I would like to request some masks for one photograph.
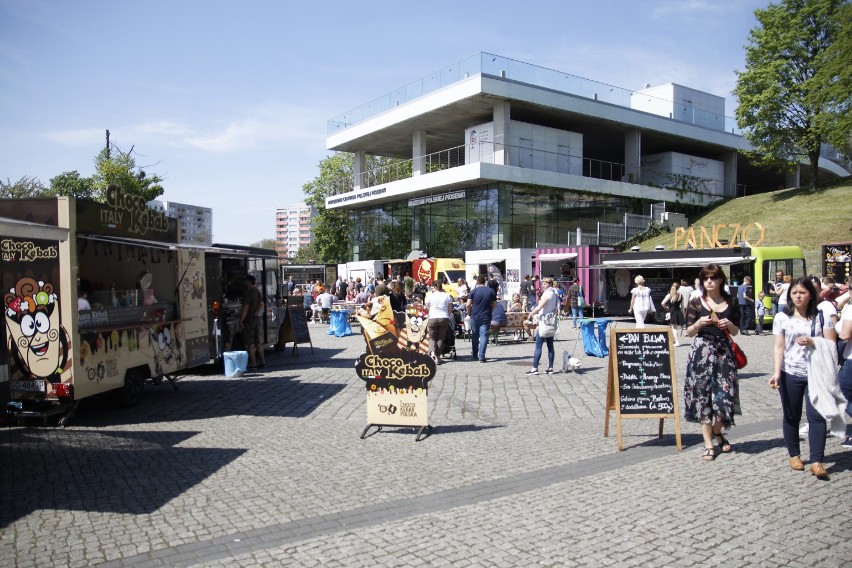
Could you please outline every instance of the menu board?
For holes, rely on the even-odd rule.
[[[610,357],[606,411],[605,436],[608,436],[610,410],[615,410],[617,415],[618,439],[619,450],[623,449],[621,437],[621,418],[660,418],[659,436],[662,437],[663,418],[674,419],[678,449],[681,448],[680,425],[678,414],[677,388],[671,327],[648,327],[643,328],[612,329],[610,339]]]
[[[303,343],[307,343],[311,344],[311,351],[314,352],[305,314],[302,298],[298,296],[285,297],[286,305],[286,309],[284,312],[284,320],[280,328],[278,343],[275,349],[283,349],[287,343],[293,343],[293,353],[298,354],[297,345]]]
[[[674,389],[671,356],[667,334],[662,330],[654,332],[646,332],[636,329],[633,333],[621,333],[615,342],[616,350],[615,356],[617,368],[619,410],[621,414],[672,414],[674,410]]]
[[[822,272],[823,275],[834,279],[835,283],[842,284],[846,282],[852,272],[852,243],[846,243],[842,244],[826,244],[822,246],[823,269]]]

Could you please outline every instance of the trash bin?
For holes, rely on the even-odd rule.
[[[597,318],[597,337],[601,350],[602,356],[606,357],[609,355],[608,344],[606,337],[606,330],[611,321],[611,318]]]
[[[223,353],[225,374],[228,378],[236,378],[241,376],[246,372],[248,361],[248,351],[229,351]]]

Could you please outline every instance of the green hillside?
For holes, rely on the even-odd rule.
[[[698,218],[691,217],[687,220],[699,235],[698,227],[711,227],[718,224],[750,224],[758,221],[765,229],[763,246],[799,245],[805,253],[808,273],[819,274],[822,270],[821,245],[827,243],[840,243],[852,241],[852,178],[847,178],[818,189],[812,193],[806,188],[789,189],[732,199],[707,212]],[[641,250],[652,250],[661,243],[669,251],[675,246],[675,233],[666,233],[640,243]],[[727,229],[721,233],[727,237],[734,229]],[[756,229],[752,229],[748,236],[757,235]]]

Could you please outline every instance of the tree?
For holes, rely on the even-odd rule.
[[[828,98],[836,103],[835,111],[830,117],[836,119],[825,126],[828,131],[828,142],[838,149],[845,152],[848,156],[852,157],[852,66],[850,62],[852,58],[852,3],[846,3],[840,9],[837,16],[838,28],[835,39],[823,55],[823,60],[817,75],[819,81],[827,85],[826,92]]]
[[[164,193],[164,189],[160,183],[164,180],[158,175],[148,176],[142,168],[137,166],[133,153],[133,148],[127,153],[120,151],[113,145],[114,151],[106,149],[101,150],[95,159],[96,172],[92,177],[95,199],[101,202],[106,202],[106,189],[111,183],[120,186],[125,193],[142,196],[146,201],[155,199]]]
[[[9,199],[23,199],[46,196],[47,190],[40,180],[25,176],[13,183],[8,179],[4,182],[0,179],[0,198]]]
[[[94,199],[94,190],[92,178],[82,178],[77,170],[66,172],[52,178],[51,177],[49,193],[53,196],[72,196],[77,198],[90,199]]]
[[[262,248],[268,249],[275,250],[277,246],[277,241],[273,238],[265,238],[250,245],[251,247]]]
[[[771,160],[791,160],[805,154],[810,165],[810,189],[816,188],[821,143],[828,139],[837,121],[837,112],[841,106],[825,77],[818,73],[838,33],[838,12],[846,0],[782,0],[754,13],[760,25],[750,31],[750,44],[746,46],[746,71],[737,71],[737,83],[733,93],[740,99],[736,114],[739,125],[760,154]]]
[[[361,258],[393,258],[379,253],[397,249],[402,244],[407,250],[407,245],[410,241],[410,225],[405,225],[409,232],[400,240],[398,230],[392,239],[383,233],[370,236],[383,244],[372,243],[365,248],[362,243],[350,243],[350,213],[344,209],[325,209],[325,199],[331,196],[352,191],[354,187],[354,155],[349,153],[337,153],[322,160],[319,165],[320,173],[314,180],[304,185],[303,190],[307,196],[305,202],[316,209],[317,215],[314,220],[313,243],[320,263],[342,263],[348,260],[350,244],[358,244],[361,249]],[[362,187],[392,182],[412,176],[412,161],[380,156],[367,156],[363,165]]]
[[[352,153],[336,153],[319,162],[320,173],[316,178],[302,187],[306,195],[305,203],[315,208],[317,212],[314,222],[312,242],[321,263],[339,263],[346,262],[348,255],[349,217],[348,211],[340,209],[325,209],[325,199],[330,196],[352,190],[354,186],[352,177],[354,160]]]
[[[315,250],[314,242],[306,246],[300,246],[293,257],[289,259],[292,264],[316,264],[319,257]]]

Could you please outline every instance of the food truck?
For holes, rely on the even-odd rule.
[[[0,398],[9,413],[20,417],[62,414],[61,425],[69,418],[82,399],[113,390],[126,406],[139,403],[146,381],[172,377],[181,370],[209,362],[210,356],[205,252],[195,247],[178,245],[177,221],[148,206],[142,197],[124,193],[118,186],[109,186],[104,204],[70,197],[0,200],[0,218],[6,219],[0,239],[0,282],[3,292],[4,323],[2,327],[4,380],[0,385]],[[27,231],[15,230],[16,223]]]
[[[764,247],[732,246],[700,249],[610,253],[603,255],[599,267],[606,285],[605,313],[609,315],[627,315],[630,301],[630,291],[634,286],[635,275],[642,275],[651,293],[657,309],[653,316],[658,323],[664,323],[665,311],[660,305],[675,280],[679,281],[684,278],[692,285],[702,266],[712,263],[719,265],[726,272],[730,293],[734,298],[745,276],[751,276],[756,291],[767,290],[777,269],[795,278],[807,275],[803,252],[799,246]],[[771,310],[767,310],[764,322],[772,322]],[[765,305],[771,306],[768,294],[764,300]]]
[[[338,275],[350,280],[361,279],[362,283],[366,284],[376,276],[385,274],[387,265],[386,261],[378,260],[367,260],[363,261],[352,261],[345,263],[337,264]]]
[[[619,247],[594,245],[582,245],[578,246],[555,246],[536,248],[535,253],[535,273],[541,278],[549,276],[553,277],[557,285],[567,290],[575,278],[579,277],[582,288],[591,313],[594,318],[595,310],[602,308],[605,298],[605,286],[600,271],[592,269],[600,262],[602,255],[618,251]]]
[[[277,345],[286,307],[283,302],[278,255],[276,250],[230,244],[214,244],[208,247],[198,247],[205,255],[205,276],[208,310],[209,342],[209,358],[217,363],[222,361],[224,352],[235,350],[245,350],[240,333],[239,320],[241,314],[246,275],[254,275],[256,282],[256,287],[260,290],[264,305],[261,329],[261,341],[263,345]]]
[[[430,285],[436,280],[441,279],[447,284],[443,290],[454,298],[458,298],[457,285],[458,279],[467,279],[464,260],[456,258],[440,258],[418,257],[419,251],[412,251],[406,260],[386,260],[387,278],[392,279],[409,274],[417,282]]]
[[[524,277],[533,274],[533,264],[536,254],[536,250],[531,248],[518,248],[512,249],[466,251],[465,256],[465,263],[470,274],[481,274],[491,276],[497,279],[501,286],[502,298],[511,299],[512,295],[520,292],[520,284]]]

